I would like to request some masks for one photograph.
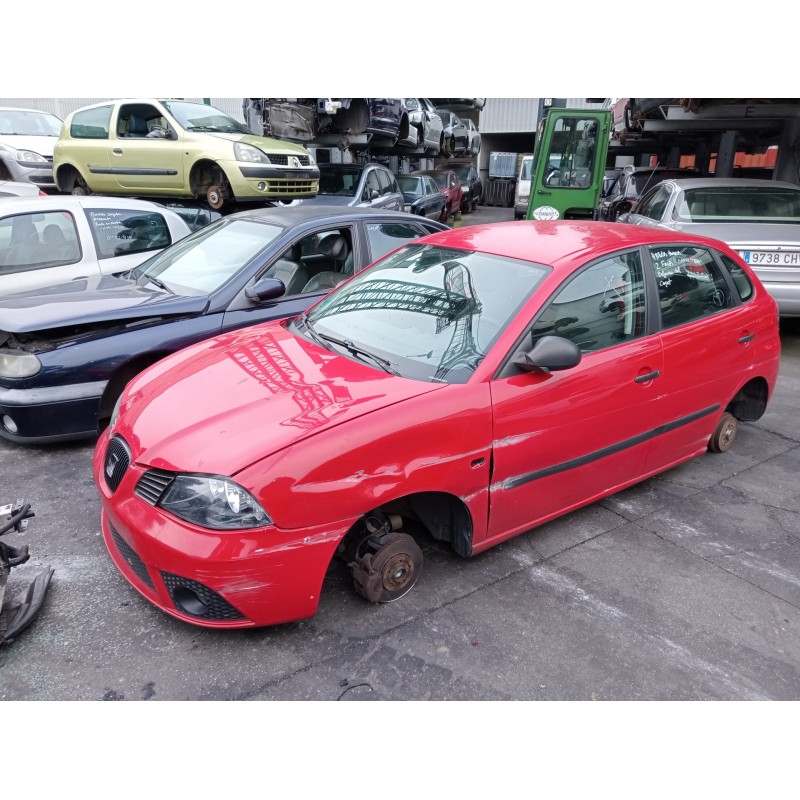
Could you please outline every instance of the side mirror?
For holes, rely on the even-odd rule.
[[[262,302],[275,299],[285,294],[286,289],[285,285],[281,280],[273,278],[263,278],[244,290],[247,298],[255,302]]]
[[[549,372],[573,368],[579,364],[582,356],[578,347],[571,341],[562,337],[549,335],[539,339],[531,350],[518,356],[514,360],[514,364],[522,370],[530,372],[538,370]]]
[[[379,191],[374,189],[372,189],[369,193],[369,200],[373,201],[379,199],[380,195]]]

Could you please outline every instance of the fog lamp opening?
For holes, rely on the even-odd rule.
[[[195,616],[202,616],[208,613],[208,607],[192,589],[185,587],[176,587],[172,593],[173,600],[178,608],[188,614]]]
[[[257,189],[260,191],[264,191],[266,188],[266,183],[262,181],[257,184]]]
[[[18,432],[18,428],[16,424],[12,418],[8,415],[3,415],[2,420],[3,425],[10,433],[15,434]]]

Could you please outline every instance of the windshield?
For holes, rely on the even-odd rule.
[[[0,135],[52,136],[59,136],[62,125],[62,120],[48,113],[23,110],[0,109]]]
[[[161,101],[184,129],[190,131],[236,133],[253,134],[250,129],[212,106],[181,101]]]
[[[464,180],[468,179],[469,175],[469,165],[463,164],[451,164],[450,167],[456,174],[460,180]]]
[[[405,175],[399,175],[396,180],[405,199],[414,199],[425,195],[422,178]]]
[[[307,314],[317,334],[336,337],[389,361],[396,372],[405,377],[431,382],[466,383],[498,337],[548,272],[548,267],[516,259],[431,245],[409,245],[378,262],[329,295]],[[295,330],[303,329],[294,322]]]
[[[283,231],[281,227],[252,220],[228,219],[221,220],[192,234],[146,262],[133,273],[139,285],[147,285],[154,278],[172,293],[184,296],[197,296],[209,294],[223,285],[260,253]]]
[[[320,171],[319,194],[326,195],[344,196],[355,197],[363,169],[357,166],[349,167],[328,167],[320,164]]]
[[[678,219],[694,222],[755,222],[800,223],[800,189],[785,188],[768,186],[760,187],[720,187],[686,189],[677,207]]]
[[[434,181],[439,189],[447,189],[449,184],[449,179],[447,173],[430,173],[430,176]]]

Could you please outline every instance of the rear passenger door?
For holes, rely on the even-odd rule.
[[[662,329],[659,336],[663,350],[663,369],[656,382],[661,397],[663,433],[654,439],[648,458],[648,471],[674,464],[704,450],[720,416],[746,379],[753,360],[755,332],[749,304],[741,302],[740,293],[721,265],[718,251],[693,245],[680,246],[645,248],[649,261],[648,268],[655,283]]]

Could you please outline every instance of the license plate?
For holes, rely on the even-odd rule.
[[[765,264],[796,266],[800,266],[800,252],[751,251],[741,251],[741,254],[746,263],[757,265]]]
[[[310,171],[292,171],[287,173],[286,176],[288,178],[303,179],[307,179],[311,177]]]

